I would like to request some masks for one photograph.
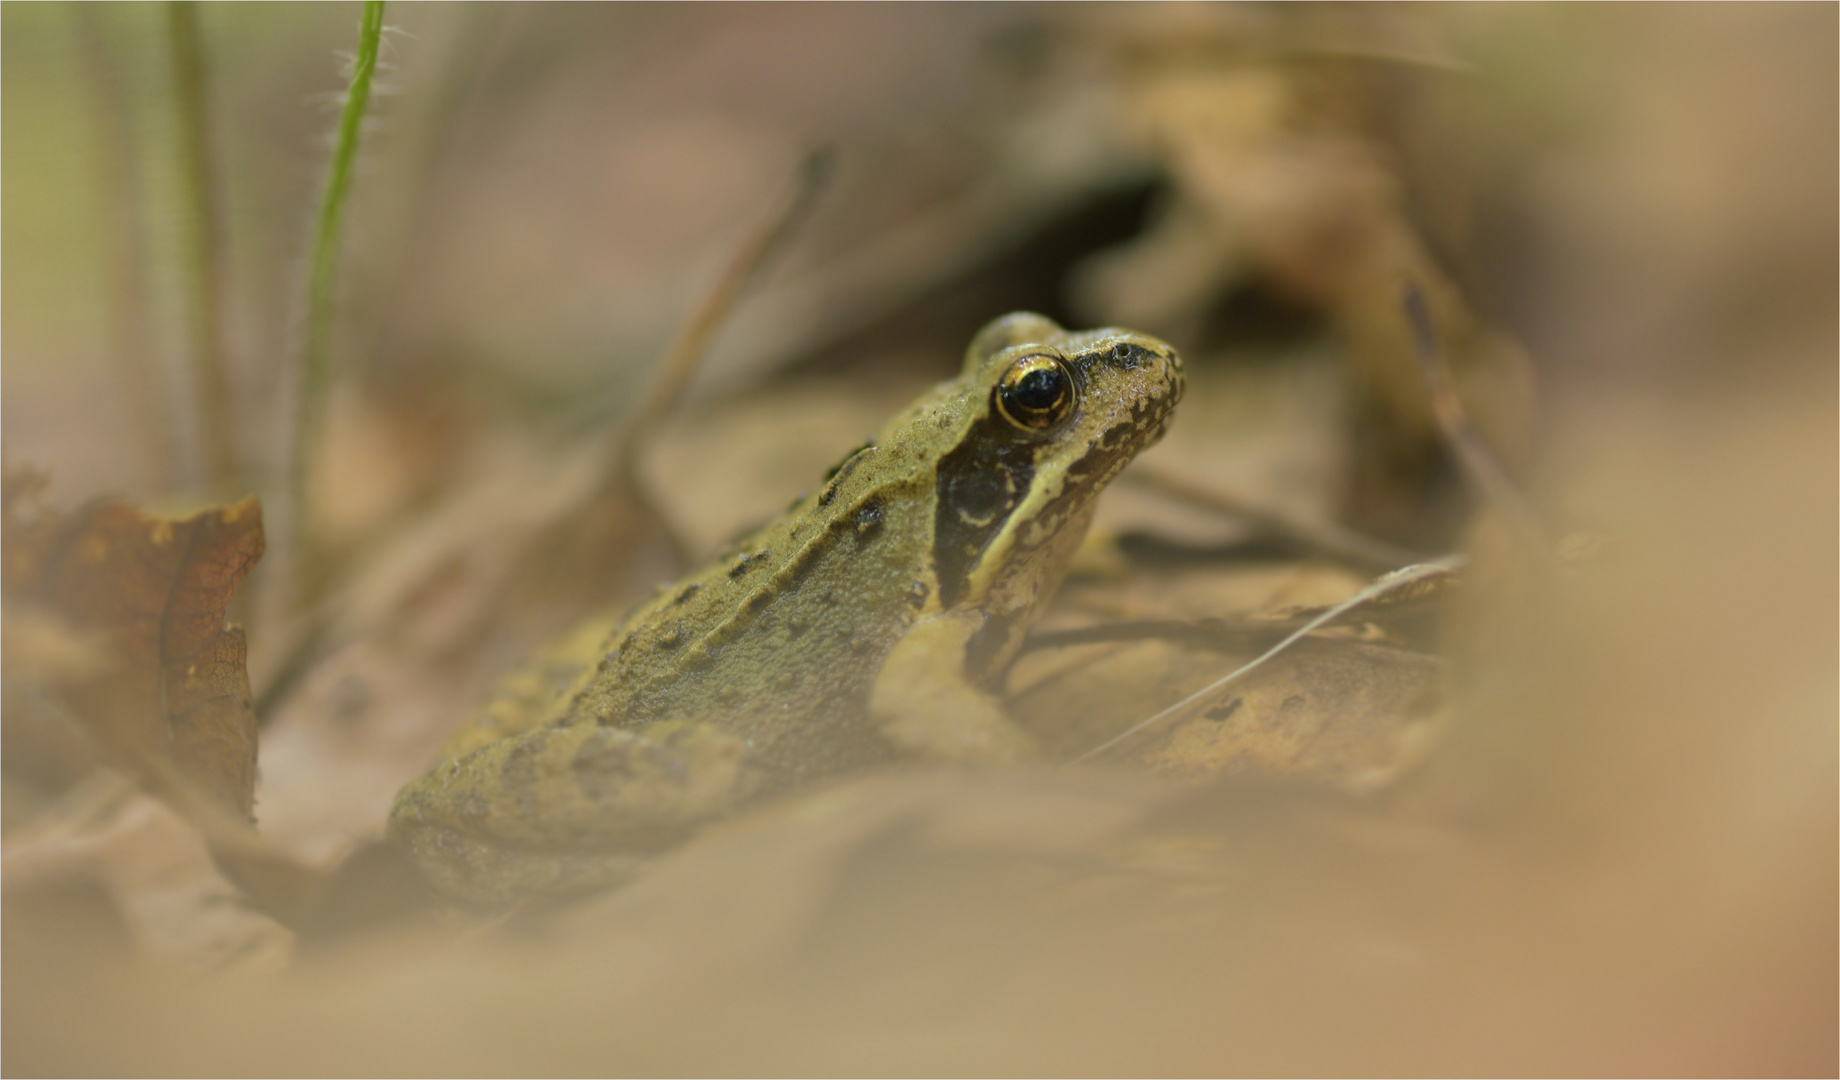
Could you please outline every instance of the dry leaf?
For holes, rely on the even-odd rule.
[[[16,514],[10,497],[3,525],[5,550],[3,583],[9,603],[54,615],[67,628],[106,648],[102,670],[17,672],[26,679],[46,679],[68,702],[99,743],[148,781],[150,762],[170,763],[197,786],[247,819],[253,811],[256,747],[242,630],[223,623],[230,598],[265,549],[260,507],[254,498],[177,520],[150,517],[121,501],[96,501],[66,515],[44,512],[28,522]]]
[[[1383,785],[1421,757],[1436,732],[1444,662],[1437,658],[1381,645],[1336,638],[1305,638],[1266,666],[1119,746],[1122,755],[1158,774],[1185,781],[1207,781],[1248,772],[1302,775],[1361,792]],[[1099,746],[1167,703],[1178,701],[1256,656],[1260,650],[1212,646],[1201,640],[1163,639],[1071,647],[1040,663],[1055,669],[1009,699],[1011,712],[1057,755],[1074,758]]]
[[[1054,628],[1036,634],[1010,677],[1009,708],[1055,758],[1074,760],[1123,739],[1107,758],[1127,760],[1172,779],[1193,782],[1250,772],[1300,775],[1360,792],[1386,785],[1425,755],[1441,729],[1445,661],[1422,651],[1436,643],[1446,602],[1462,581],[1456,570],[1427,570],[1336,615],[1341,606],[1281,606],[1286,598],[1340,596],[1348,577],[1337,569],[1292,567],[1279,576],[1219,568],[1142,576],[1108,587],[1089,583],[1073,598],[1080,608],[1126,614],[1131,622],[1071,620],[1069,603]],[[1232,597],[1267,596],[1266,611],[1253,617],[1143,618],[1156,610],[1171,614],[1233,609]],[[1336,620],[1299,638],[1242,678],[1205,689],[1326,616]]]

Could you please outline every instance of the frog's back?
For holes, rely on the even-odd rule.
[[[821,489],[701,571],[665,587],[622,620],[593,619],[507,682],[446,749],[451,758],[525,729],[586,723],[631,728],[663,721],[710,721],[741,735],[771,773],[795,780],[885,758],[889,747],[865,727],[866,705],[879,663],[925,605],[934,587],[914,549],[931,542],[934,475],[926,454],[905,433],[916,424],[937,424],[927,405],[954,397],[943,387],[891,423],[831,472]]]

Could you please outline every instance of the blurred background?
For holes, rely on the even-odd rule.
[[[0,3],[0,424],[8,467],[41,470],[52,506],[113,494],[171,513],[259,494],[271,548],[239,600],[262,733],[260,827],[324,864],[379,830],[391,796],[506,667],[593,606],[628,601],[778,511],[919,388],[951,374],[976,328],[1011,309],[1159,334],[1184,352],[1192,386],[1170,436],[1106,496],[1097,553],[1049,624],[1256,614],[1338,600],[1381,571],[1452,550],[1473,559],[1463,594],[1438,614],[1437,699],[1303,752],[1170,738],[1123,771],[884,777],[707,837],[636,886],[533,931],[453,941],[426,925],[306,944],[240,902],[181,823],[133,795],[72,817],[70,798],[100,759],[8,693],[4,728],[8,1072],[1524,1072],[1832,1074],[1836,1063],[1836,236],[1836,11],[1831,5],[858,5],[392,4],[345,228],[332,326],[330,403],[302,505],[290,493],[308,242],[360,15],[358,4],[34,4]],[[833,163],[810,215],[721,325],[680,409],[663,418],[638,464],[648,510],[606,498],[607,436],[636,411],[649,375],[746,237],[773,220],[815,150]],[[1552,536],[1589,536],[1583,569],[1530,572],[1508,509],[1479,497],[1443,448],[1401,293],[1415,286],[1473,427]],[[1120,654],[1099,670],[1145,716],[1199,676]],[[303,604],[291,538],[301,523],[327,558],[324,593]],[[1053,665],[1012,679],[1018,709],[1055,710]],[[220,358],[224,406],[199,391],[199,353]],[[196,62],[174,46],[176,21],[196,31]]]

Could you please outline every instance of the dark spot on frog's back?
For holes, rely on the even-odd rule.
[[[671,602],[672,606],[680,606],[689,600],[702,586],[694,582],[687,585],[681,590],[677,594]]]
[[[825,486],[817,502],[820,507],[827,507],[834,499],[837,492],[852,472],[868,458],[875,448],[872,439],[847,455],[836,465],[826,472],[823,479]]]
[[[856,531],[859,537],[865,540],[870,539],[879,533],[885,519],[885,511],[879,499],[870,499],[858,508],[856,515]]]
[[[737,561],[728,572],[728,576],[732,579],[736,579],[745,575],[758,566],[763,564],[770,556],[771,552],[765,548],[751,555],[744,553],[737,557]]]
[[[859,464],[858,457],[875,446],[872,439],[851,451],[825,473],[823,481],[827,483],[840,476],[845,476]]]

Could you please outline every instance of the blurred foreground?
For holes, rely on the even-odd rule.
[[[1106,497],[1095,554],[1044,629],[1260,614],[1333,602],[1408,552],[1466,551],[1472,564],[1423,650],[1348,638],[1336,682],[1302,655],[1213,721],[1194,717],[1115,765],[872,775],[716,827],[618,893],[481,928],[438,917],[300,937],[246,904],[180,817],[123,782],[25,691],[43,654],[6,658],[4,1068],[8,1074],[1119,1073],[1834,1074],[1840,977],[1837,746],[1836,15],[1832,6],[1470,9],[550,7],[392,7],[399,70],[359,180],[340,329],[341,381],[309,517],[339,561],[324,631],[309,648],[276,545],[245,586],[249,677],[263,724],[255,810],[263,834],[324,866],[379,830],[391,797],[500,672],[592,605],[629,599],[682,568],[664,531],[698,560],[797,493],[917,387],[946,373],[984,319],[1027,306],[1076,325],[1125,324],[1172,339],[1195,371],[1171,437]],[[124,395],[121,349],[176,386],[184,352],[159,151],[167,120],[135,104],[110,129],[106,71],[153,95],[154,24],[11,4],[4,15],[6,456],[49,471],[54,505],[115,491],[164,508],[208,502],[183,394]],[[350,45],[355,6],[203,9],[216,71],[233,280],[225,295],[245,478],[274,516],[282,507],[292,275],[325,121],[302,101],[339,85],[328,55]],[[837,146],[839,178],[783,265],[741,306],[641,468],[663,526],[597,498],[600,443],[721,261],[817,142]],[[1012,708],[1079,748],[1157,710],[1233,655],[1160,642],[1031,653],[1011,676]],[[1425,289],[1464,402],[1551,536],[1594,536],[1589,557],[1551,563],[1499,502],[1475,497],[1441,450],[1398,299],[1402,280]],[[120,195],[147,232],[136,262],[101,209]],[[144,265],[139,306],[104,283]],[[107,168],[110,130],[136,148]],[[147,332],[110,337],[138,309]]]

